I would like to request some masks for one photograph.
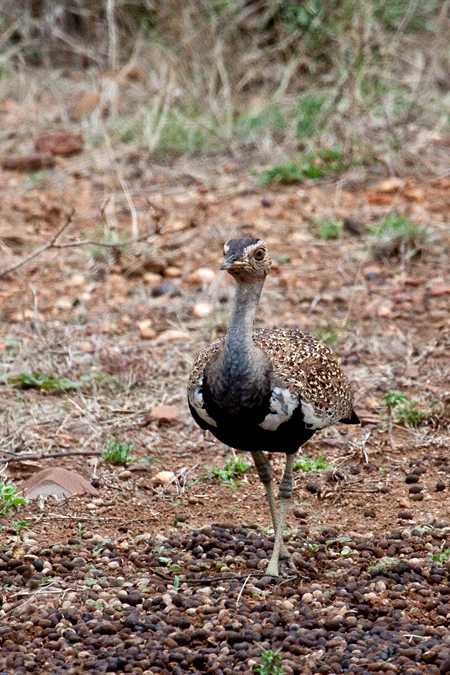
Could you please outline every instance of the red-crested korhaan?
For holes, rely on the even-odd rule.
[[[246,237],[229,240],[224,247],[225,259],[221,265],[238,283],[228,335],[215,341],[200,353],[195,362],[188,384],[188,399],[191,412],[198,425],[232,448],[250,452],[267,495],[275,533],[274,550],[267,569],[267,576],[279,577],[279,559],[290,556],[282,540],[287,510],[293,487],[293,469],[295,453],[316,431],[339,422],[356,425],[360,421],[353,409],[353,394],[349,381],[329,347],[313,336],[296,329],[254,329],[253,325],[264,281],[271,268],[271,260],[266,242],[257,238]],[[280,507],[278,512],[273,487],[273,470],[265,452],[284,452],[287,456],[285,470],[279,488]]]

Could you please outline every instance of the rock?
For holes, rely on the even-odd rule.
[[[395,177],[391,177],[378,183],[375,189],[377,192],[386,193],[391,193],[398,192],[403,186],[405,182],[400,179]]]
[[[49,153],[34,153],[36,154],[20,155],[5,157],[2,161],[2,168],[5,170],[10,170],[22,172],[28,172],[35,171],[47,168],[52,168],[55,164],[55,160],[53,154]]]
[[[171,471],[165,471],[163,470],[156,474],[153,478],[153,482],[156,484],[166,484],[170,482],[174,477],[175,479],[175,474]]]
[[[398,518],[407,520],[411,520],[413,519],[413,515],[411,511],[407,509],[404,509],[398,513]]]
[[[148,272],[143,275],[143,280],[146,285],[148,285],[152,286],[156,284],[160,283],[162,278],[161,275],[152,272]]]
[[[193,284],[209,284],[213,282],[216,277],[216,273],[211,269],[206,267],[204,268],[200,268],[191,273],[188,278],[188,281]]]
[[[209,315],[213,310],[213,306],[211,303],[203,302],[199,302],[194,305],[192,312],[195,317],[199,318],[203,318]]]
[[[349,217],[344,218],[343,225],[343,230],[352,236],[361,236],[362,230],[360,223],[356,219]]]
[[[174,405],[163,405],[151,408],[147,413],[145,417],[144,423],[149,424],[155,422],[166,424],[172,424],[176,423],[180,421],[180,411],[178,407]]]
[[[435,489],[438,493],[439,492],[444,490],[446,486],[444,482],[439,480],[436,484]]]
[[[86,492],[93,495],[97,495],[98,491],[85,479],[81,475],[74,471],[70,471],[61,467],[51,467],[37,472],[30,478],[21,485],[21,491],[26,498],[31,499],[52,496],[58,499],[68,498],[74,495]]]
[[[168,280],[165,280],[156,286],[152,288],[151,293],[152,297],[159,297],[163,295],[167,295],[171,297],[181,296],[181,291],[179,287],[174,283]]]
[[[63,130],[52,130],[54,131],[45,132],[39,135],[35,143],[35,148],[36,152],[47,153],[51,153],[54,155],[67,155],[75,153],[83,149],[84,142],[81,132],[77,131]]]
[[[376,518],[376,513],[373,509],[369,509],[364,511],[364,517],[369,518]]]
[[[156,331],[149,327],[140,330],[139,338],[143,340],[146,339],[153,340],[157,335]]]
[[[164,276],[168,278],[176,278],[180,277],[182,273],[180,269],[174,266],[170,266],[166,268],[165,268],[163,272]]]

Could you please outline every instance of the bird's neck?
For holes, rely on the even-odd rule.
[[[222,370],[226,370],[231,369],[235,371],[239,370],[246,371],[253,365],[253,359],[255,351],[255,347],[252,336],[253,332],[253,325],[256,311],[263,286],[264,281],[252,283],[238,283],[237,287],[233,312],[225,343],[222,362]]]

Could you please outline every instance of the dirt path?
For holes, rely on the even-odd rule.
[[[33,187],[22,173],[0,173],[2,268],[10,266],[50,240],[73,207],[75,220],[59,240],[63,245],[88,239],[100,244],[48,250],[0,280],[0,350],[5,379],[0,387],[0,411],[3,459],[31,454],[39,458],[9,463],[3,475],[18,484],[36,470],[56,465],[76,470],[96,485],[99,494],[24,506],[17,515],[2,519],[0,665],[5,673],[45,672],[218,673],[252,672],[269,650],[279,650],[284,673],[450,673],[447,549],[450,545],[448,423],[450,306],[448,180],[373,180],[355,171],[333,180],[277,188],[262,187],[252,172],[255,160],[238,167],[226,160],[154,168],[150,185],[127,168],[132,209],[113,167],[94,168],[94,158],[88,155],[80,172],[80,159],[66,159],[44,183]],[[252,467],[234,487],[212,476],[209,466],[223,467],[229,450],[194,426],[185,402],[185,385],[192,360],[203,345],[226,330],[234,285],[217,272],[224,241],[234,234],[255,232],[267,239],[276,266],[267,281],[257,320],[258,326],[296,326],[317,333],[333,347],[353,381],[362,428],[337,426],[317,434],[302,450],[314,460],[321,456],[332,466],[310,473],[298,469],[288,535],[299,573],[270,588],[248,574],[261,572],[273,544],[264,494]],[[377,257],[376,223],[395,212],[427,229],[422,254],[386,248]],[[115,468],[96,455],[70,455],[71,451],[99,452],[112,438],[132,447],[132,466]],[[16,379],[33,372],[76,383],[63,393],[20,387]],[[172,421],[149,421],[148,410],[163,405],[176,405],[180,414]],[[350,219],[336,239],[320,238],[322,222]],[[399,392],[409,400],[390,414],[383,397],[389,391]],[[162,470],[174,472],[173,481],[162,487],[154,477]],[[148,233],[147,239],[124,247],[108,245]],[[44,454],[62,453],[68,457],[38,459]],[[281,459],[272,458],[280,476]]]

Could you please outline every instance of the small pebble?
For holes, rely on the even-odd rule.
[[[435,489],[438,493],[439,492],[444,490],[446,486],[444,482],[439,480],[436,484]]]

